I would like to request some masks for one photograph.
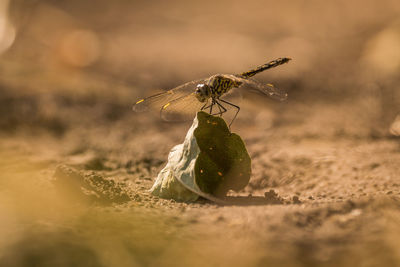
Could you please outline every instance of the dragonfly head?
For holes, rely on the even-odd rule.
[[[210,94],[211,91],[209,86],[205,84],[201,83],[199,84],[198,84],[195,91],[195,95],[197,99],[201,102],[204,102],[209,98]]]

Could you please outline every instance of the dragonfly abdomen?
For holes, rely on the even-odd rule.
[[[278,59],[271,61],[265,64],[260,66],[255,69],[246,72],[240,73],[242,74],[238,75],[244,78],[249,78],[259,73],[268,69],[273,68],[288,62],[292,59],[288,58],[278,58]]]

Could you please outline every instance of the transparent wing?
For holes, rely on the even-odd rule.
[[[201,79],[186,83],[165,92],[159,93],[140,100],[135,103],[132,108],[134,112],[141,112],[146,111],[150,109],[159,109],[166,104],[174,100],[187,95],[193,92],[198,84],[204,82],[206,79]]]
[[[180,121],[193,120],[197,112],[200,111],[203,106],[207,106],[209,102],[201,102],[196,98],[194,93],[175,99],[165,104],[161,109],[160,114],[162,119],[168,121]]]
[[[245,79],[235,76],[235,80],[242,82],[242,84],[240,87],[246,88],[246,89],[255,91],[266,95],[274,99],[278,100],[283,101],[287,99],[288,95],[284,90],[277,88],[274,85],[270,84],[265,84],[258,81],[254,79],[249,78]]]

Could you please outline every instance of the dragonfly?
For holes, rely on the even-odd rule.
[[[229,125],[229,128],[237,116],[240,110],[239,106],[229,101],[225,96],[233,95],[237,88],[249,88],[277,100],[282,101],[286,100],[288,95],[286,92],[269,83],[264,84],[252,78],[255,75],[266,70],[276,67],[289,62],[291,58],[284,57],[273,60],[254,69],[238,74],[216,74],[204,79],[191,81],[164,92],[157,94],[138,100],[132,107],[133,111],[138,112],[142,112],[154,108],[158,108],[162,119],[166,121],[180,121],[190,119],[199,111],[208,111],[209,114],[221,116],[231,108],[236,109],[236,113]]]

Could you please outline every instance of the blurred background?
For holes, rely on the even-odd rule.
[[[361,119],[366,127],[376,134],[386,134],[395,120],[399,108],[400,30],[400,5],[397,0],[339,1],[282,1],[278,3],[271,1],[167,1],[98,1],[2,0],[0,6],[0,89],[1,113],[0,130],[12,132],[21,127],[49,127],[60,134],[69,124],[67,116],[75,111],[72,106],[106,106],[106,112],[96,119],[102,120],[103,116],[114,120],[125,114],[136,116],[130,112],[130,106],[140,97],[171,88],[187,81],[209,76],[216,73],[238,73],[279,57],[290,57],[294,59],[288,65],[260,74],[257,78],[265,82],[270,82],[288,91],[290,99],[285,111],[298,104],[310,104],[321,101],[328,105],[348,104],[351,109],[336,115],[340,119],[352,116],[358,125]],[[391,129],[393,134],[399,129]],[[64,115],[65,108],[70,109]]]
[[[398,189],[398,151],[392,139],[400,134],[400,0],[341,0],[331,1],[309,0],[183,1],[95,0],[0,0],[0,260],[0,265],[9,266],[157,266],[167,261],[173,267],[178,257],[182,266],[205,266],[196,261],[201,258],[215,259],[214,266],[264,266],[286,260],[294,266],[333,266],[338,257],[349,266],[355,266],[368,255],[376,255],[377,264],[363,266],[395,266],[399,261],[398,201],[386,210],[384,201],[374,203],[364,214],[363,205],[352,211],[354,197],[367,195],[361,188],[365,186],[370,192],[394,195]],[[231,220],[222,218],[216,206],[195,204],[189,205],[154,199],[145,194],[172,147],[181,142],[190,123],[165,123],[156,114],[133,113],[131,106],[139,99],[186,82],[219,73],[240,73],[280,57],[291,57],[290,63],[257,75],[256,79],[288,91],[289,99],[283,103],[245,93],[241,110],[232,130],[241,134],[253,159],[253,177],[246,194],[276,188],[288,199],[298,192],[310,192],[301,200],[312,202],[314,198],[324,204],[331,195],[334,203],[340,191],[347,192],[338,201],[350,200],[342,207],[305,213],[304,206],[281,205],[275,209],[269,206],[256,217],[256,209],[234,210]],[[58,164],[66,164],[84,172],[94,171],[101,177],[129,184],[131,202],[124,202],[124,207],[108,204],[101,207],[83,202],[76,206],[74,198],[60,198],[61,193],[54,189],[55,171]],[[352,238],[354,233],[371,241],[371,247]],[[326,219],[327,223],[315,236],[306,227],[319,227]],[[383,243],[376,242],[375,219],[378,223]],[[195,216],[203,212],[205,224],[197,223]],[[344,243],[355,250],[347,255],[343,249]],[[241,218],[250,224],[247,228],[235,222]],[[63,180],[79,176],[60,173]],[[337,228],[333,214],[341,213]],[[228,252],[220,254],[227,244],[231,244]],[[302,139],[316,144],[299,144]],[[365,146],[350,150],[361,143]],[[362,223],[353,218],[365,218]],[[365,221],[372,223],[363,229]],[[253,259],[263,259],[259,265]],[[216,219],[207,219],[214,213]]]

